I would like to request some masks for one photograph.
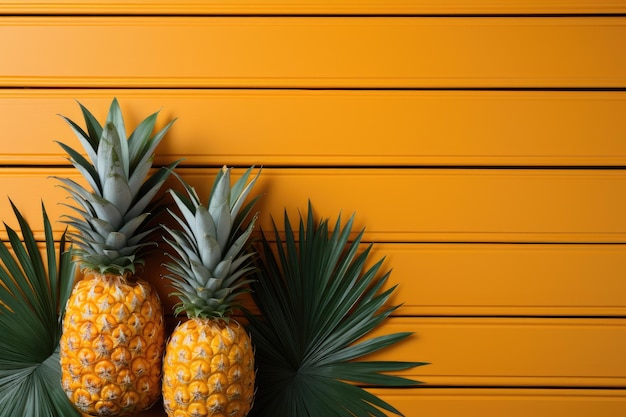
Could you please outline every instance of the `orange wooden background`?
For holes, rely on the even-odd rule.
[[[265,228],[286,209],[295,217],[310,198],[320,216],[356,213],[357,226],[366,228],[365,240],[375,242],[372,260],[385,256],[393,284],[400,284],[392,302],[404,304],[378,332],[413,331],[413,337],[378,357],[431,362],[406,374],[426,383],[417,389],[373,389],[409,417],[496,416],[626,416],[626,75],[626,0],[502,0],[248,0],[22,1],[0,0],[0,190],[0,219],[14,226],[8,196],[24,211],[41,238],[39,207],[43,199],[53,220],[62,216],[64,194],[50,176],[76,176],[54,140],[79,145],[58,113],[80,121],[78,99],[102,119],[113,96],[119,99],[129,127],[160,108],[160,123],[179,118],[158,151],[157,165],[185,157],[179,172],[205,194],[220,165],[265,167],[257,189],[262,192],[260,225]],[[169,309],[173,303],[159,277],[161,259],[154,260],[146,271]],[[164,416],[158,406],[142,415]]]

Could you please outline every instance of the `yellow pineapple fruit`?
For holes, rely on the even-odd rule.
[[[153,230],[146,227],[151,201],[177,163],[164,167],[149,175],[154,150],[172,123],[153,135],[156,113],[145,119],[127,139],[118,100],[112,101],[105,126],[101,126],[87,109],[81,105],[88,131],[66,118],[82,144],[89,160],[65,144],[59,144],[69,154],[69,160],[85,178],[91,190],[68,178],[58,178],[76,204],[70,207],[77,215],[68,215],[63,221],[74,229],[69,234],[76,248],[74,254],[83,273],[82,279],[75,285],[67,304],[60,343],[60,355],[63,389],[74,406],[84,414],[99,416],[114,416],[131,414],[149,407],[159,399],[164,333],[163,311],[158,295],[148,283],[135,275],[138,265],[143,265],[141,250],[155,243],[145,240]]]
[[[82,280],[75,285],[66,309],[61,342],[62,384],[67,395],[77,408],[85,413],[93,415],[121,415],[148,408],[157,400],[160,387],[161,363],[164,341],[164,325],[161,304],[157,294],[151,288],[147,282],[137,278],[132,282],[129,275],[101,274],[88,271]]]
[[[246,289],[246,276],[254,269],[250,264],[251,253],[245,252],[244,248],[253,229],[256,216],[244,227],[245,222],[256,199],[244,207],[244,202],[258,176],[248,182],[252,167],[230,188],[230,170],[224,167],[218,174],[206,206],[201,203],[194,189],[183,182],[188,195],[171,191],[181,216],[171,212],[181,229],[164,227],[169,236],[166,241],[174,251],[167,255],[172,259],[166,265],[173,288],[180,301],[175,310],[176,314],[186,313],[188,320],[178,325],[167,344],[163,368],[163,398],[165,410],[170,417],[244,417],[250,412],[254,396],[255,369],[253,348],[246,330],[231,316],[239,296]]]

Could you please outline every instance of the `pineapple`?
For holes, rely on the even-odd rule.
[[[86,132],[70,119],[65,118],[83,145],[90,162],[78,152],[63,143],[58,144],[69,154],[69,160],[85,178],[91,191],[68,178],[57,178],[76,204],[70,206],[76,215],[67,215],[64,222],[75,229],[68,233],[77,249],[73,250],[84,277],[74,287],[66,307],[60,343],[60,355],[63,389],[74,406],[84,414],[104,416],[131,414],[151,406],[159,398],[164,332],[163,309],[157,294],[147,282],[134,274],[144,261],[138,256],[146,246],[155,244],[145,239],[153,230],[145,227],[149,214],[147,207],[178,161],[149,175],[154,150],[173,122],[152,136],[157,114],[147,117],[127,139],[119,103],[114,98],[103,128],[85,107],[80,104],[87,128]]]
[[[259,174],[248,182],[252,167],[230,189],[230,170],[225,167],[218,174],[206,206],[201,203],[194,189],[183,182],[187,195],[173,191],[172,195],[181,215],[170,212],[180,227],[177,231],[164,225],[168,235],[165,240],[174,250],[167,254],[172,260],[165,265],[175,293],[180,300],[175,309],[176,315],[184,311],[189,319],[176,327],[167,345],[163,369],[163,398],[165,410],[170,417],[198,417],[202,416],[225,417],[242,417],[247,415],[253,403],[255,374],[253,350],[249,336],[243,327],[230,316],[236,306],[236,301],[249,281],[244,277],[254,269],[249,262],[252,255],[243,250],[253,229],[256,216],[245,226],[244,222],[256,200],[243,207],[244,202]]]

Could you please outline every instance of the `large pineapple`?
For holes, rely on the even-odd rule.
[[[76,204],[70,206],[77,215],[67,215],[65,222],[75,229],[69,234],[77,248],[74,252],[84,276],[75,286],[66,307],[60,350],[63,389],[75,407],[85,414],[105,416],[129,414],[150,407],[159,398],[164,332],[163,310],[158,296],[148,283],[135,275],[143,261],[138,255],[143,248],[154,243],[145,239],[152,231],[146,227],[151,201],[176,164],[161,168],[150,175],[154,150],[173,122],[153,135],[157,113],[145,119],[128,138],[118,102],[113,99],[105,125],[101,126],[89,111],[81,105],[87,129],[83,130],[75,123],[65,117],[83,146],[89,160],[65,144],[59,144],[68,153],[70,161],[84,177],[88,184],[87,188],[68,178],[58,178]]]
[[[224,167],[218,174],[206,206],[201,203],[194,189],[183,182],[188,195],[172,192],[181,216],[171,213],[180,228],[174,229],[165,227],[169,235],[166,241],[175,250],[168,254],[172,261],[167,263],[168,276],[181,302],[176,307],[176,313],[186,312],[188,320],[178,325],[167,344],[163,370],[163,392],[164,408],[170,417],[242,417],[248,415],[254,396],[255,372],[253,350],[250,339],[244,328],[230,316],[241,293],[245,291],[246,275],[253,270],[250,261],[251,254],[244,250],[254,226],[256,215],[246,224],[246,220],[256,199],[244,206],[244,202],[259,174],[248,182],[252,167],[230,189],[230,170]]]

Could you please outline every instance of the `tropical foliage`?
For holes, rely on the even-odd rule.
[[[21,229],[22,239],[15,230],[5,225],[9,241],[0,245],[0,355],[0,416],[7,417],[23,416],[34,417],[79,416],[78,412],[72,407],[61,387],[61,372],[58,348],[63,310],[71,290],[76,269],[65,246],[65,233],[61,238],[57,253],[50,223],[45,209],[42,205],[45,240],[45,254],[43,258],[30,226],[15,206],[11,203]]]
[[[396,287],[383,289],[390,272],[380,273],[383,259],[368,268],[366,262],[372,246],[362,247],[361,242],[363,231],[350,241],[354,215],[342,227],[340,215],[332,231],[326,218],[315,224],[313,211],[310,203],[306,221],[300,216],[298,232],[294,230],[286,213],[284,219],[284,238],[274,222],[273,235],[276,245],[263,232],[259,251],[262,255],[259,265],[257,281],[251,284],[253,298],[261,315],[247,311],[248,326],[256,351],[258,392],[251,415],[281,417],[317,417],[386,416],[382,410],[401,415],[396,408],[365,390],[362,386],[411,386],[419,383],[387,372],[404,370],[424,364],[419,362],[367,361],[364,357],[406,339],[411,333],[400,333],[367,338],[368,334],[384,321],[398,306],[388,306],[389,298]]]
[[[113,273],[122,275],[127,272],[135,273],[136,265],[145,263],[140,253],[148,246],[153,246],[154,242],[146,238],[157,228],[147,229],[148,219],[154,217],[155,210],[159,210],[159,200],[154,200],[162,185],[180,161],[152,170],[155,150],[175,121],[171,121],[154,134],[158,112],[144,119],[128,137],[119,102],[115,98],[111,103],[104,126],[100,124],[96,118],[86,107],[79,103],[85,121],[86,131],[68,117],[63,117],[73,130],[88,158],[78,151],[63,143],[57,142],[68,153],[68,160],[86,180],[87,188],[70,178],[57,177],[76,205],[67,205],[77,216],[65,215],[65,223],[75,228],[68,233],[73,242],[81,269],[85,268],[105,274]]]

